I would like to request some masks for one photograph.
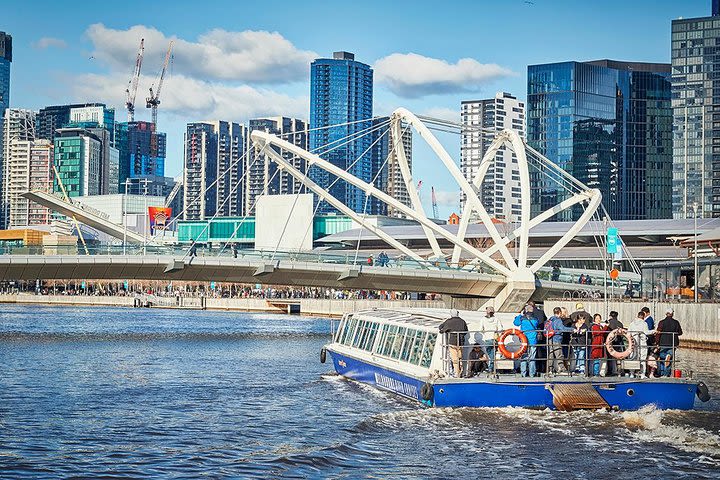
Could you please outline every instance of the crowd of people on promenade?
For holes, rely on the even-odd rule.
[[[529,302],[513,320],[514,329],[504,330],[492,307],[487,308],[478,332],[468,331],[467,322],[455,315],[440,325],[440,333],[446,334],[447,356],[453,375],[468,377],[481,373],[518,373],[524,377],[534,377],[544,374],[573,374],[591,376],[629,376],[645,378],[672,375],[682,328],[672,308],[668,308],[663,319],[656,323],[648,307],[644,307],[625,325],[618,317],[618,312],[612,310],[606,320],[600,313],[592,314],[586,311],[581,303],[576,304],[576,310],[570,314],[565,307],[554,307],[550,317],[534,302]],[[512,360],[510,369],[496,363],[501,359]],[[514,352],[509,351],[508,346],[515,348]]]

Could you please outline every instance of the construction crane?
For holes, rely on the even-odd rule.
[[[126,89],[126,108],[128,112],[128,122],[134,122],[135,101],[144,51],[144,39],[141,39],[140,46],[137,55],[132,77],[131,78]]]
[[[434,219],[438,219],[439,217],[438,205],[436,196],[434,188],[434,186],[431,186],[431,200],[432,204],[433,216]]]
[[[172,57],[173,41],[171,41],[168,48],[160,75],[157,84],[157,89],[154,93],[153,88],[154,84],[149,88],[150,95],[146,100],[146,107],[152,109],[152,123],[157,126],[157,110],[160,103],[160,95],[166,70]]]

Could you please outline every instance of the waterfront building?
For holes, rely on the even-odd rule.
[[[0,167],[2,164],[4,148],[3,145],[4,137],[3,133],[4,129],[3,125],[6,108],[9,108],[10,94],[10,70],[12,59],[12,37],[7,33],[0,31]],[[0,177],[0,182],[3,180]]]
[[[52,192],[52,174],[53,144],[46,140],[12,140],[5,161],[5,180],[3,184],[3,202],[7,215],[6,224],[7,228],[14,228],[32,225],[48,225],[51,219],[49,209],[28,200],[21,195],[29,190],[48,193]]]
[[[372,181],[375,187],[380,189],[395,199],[407,206],[411,206],[411,201],[399,167],[397,151],[400,145],[395,140],[392,130],[388,124],[373,131],[372,164]],[[373,215],[386,215],[404,218],[402,213],[374,197],[370,197],[367,213]],[[412,171],[412,129],[403,124],[401,128],[402,136],[402,143],[411,173]],[[388,116],[373,119],[373,128],[391,120]]]
[[[27,169],[22,167],[27,165],[30,152],[30,144],[35,138],[35,112],[28,110],[7,108],[4,113],[3,125],[2,182],[2,217],[0,221],[1,228],[7,228],[10,222],[10,216],[11,206],[15,204],[19,193],[17,187],[18,183],[24,186],[27,182]]]
[[[671,59],[672,63],[673,158],[672,202],[674,218],[692,218],[694,214],[693,206],[697,204],[697,215],[704,217],[720,217],[720,113],[720,79],[716,73],[720,68],[720,58],[716,44],[720,46],[720,14],[717,7],[717,2],[713,2],[712,16],[697,18],[685,18],[672,21]]]
[[[58,173],[53,183],[53,191],[60,193],[64,192],[70,197],[75,197],[101,194],[102,180],[101,174],[102,154],[103,147],[102,139],[87,129],[77,127],[57,129],[54,141],[54,163]]]
[[[670,104],[670,64],[600,60],[588,62],[569,62],[528,66],[527,139],[530,145],[586,185],[601,191],[605,208],[612,219],[658,219],[671,217],[672,173],[672,112]],[[535,213],[546,210],[563,200],[567,195],[557,184],[536,172],[530,172]],[[578,219],[583,210],[575,207],[557,215],[558,220]]]
[[[246,159],[247,171],[245,183],[245,204],[244,211],[249,215],[254,215],[257,199],[260,195],[287,194],[305,193],[306,189],[302,183],[284,170],[278,170],[277,165],[265,154],[259,156],[252,145],[248,142]],[[258,130],[275,135],[307,151],[308,145],[307,123],[300,119],[285,117],[268,117],[249,120],[249,132]],[[306,161],[284,150],[278,150],[279,154],[296,168],[302,172],[306,173]]]
[[[521,137],[525,139],[525,104],[509,93],[497,92],[493,98],[478,100],[461,101],[461,170],[465,178],[472,184],[479,170],[482,159],[498,132],[507,129],[515,130]],[[516,156],[510,149],[503,148],[497,151],[485,176],[481,188],[481,201],[490,216],[499,219],[512,221],[520,216],[520,179]],[[466,195],[460,191],[460,201],[461,209],[465,207]],[[473,212],[472,218],[478,218],[477,212]]]
[[[334,52],[333,57],[317,59],[311,63],[310,122],[310,149],[334,165],[367,182],[372,181],[372,135],[361,135],[356,139],[345,143],[345,137],[367,131],[372,127],[373,97],[373,71],[370,66],[355,60],[354,54],[347,52]],[[310,168],[309,173],[310,178],[352,210],[362,213],[365,208],[366,196],[362,191],[342,181],[334,182],[335,177],[320,168]],[[327,202],[322,202],[317,210],[321,213],[336,212]],[[331,128],[323,128],[331,125],[338,125]]]
[[[73,104],[49,106],[40,109],[36,117],[36,138],[41,139],[53,140],[57,129],[67,127],[71,121],[71,111],[75,110],[75,118],[79,121],[86,121],[94,117],[98,123],[102,121],[104,126],[114,122],[114,109],[110,108],[106,108],[105,104],[99,103],[81,103],[79,104]],[[96,108],[103,108],[102,115],[95,115]],[[112,111],[112,122],[108,116]]]
[[[158,177],[164,177],[166,152],[166,133],[158,132],[154,123],[143,121],[135,121],[133,122],[122,122],[117,124],[115,135],[116,143],[119,153],[119,183],[122,184],[129,178]]]
[[[202,220],[216,216],[236,216],[244,214],[243,202],[244,196],[244,187],[242,179],[245,167],[243,159],[248,138],[246,126],[226,121],[187,123],[184,139],[184,169],[183,187],[184,211],[183,218],[187,220]]]

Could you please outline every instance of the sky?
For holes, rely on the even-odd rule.
[[[183,131],[187,122],[217,119],[240,122],[259,116],[283,115],[309,119],[309,64],[314,58],[331,56],[334,50],[354,51],[357,59],[375,68],[374,114],[383,116],[402,106],[415,113],[459,121],[460,101],[492,97],[499,90],[525,99],[527,65],[573,60],[610,59],[669,63],[671,19],[710,16],[710,0],[564,0],[384,1],[366,0],[362,2],[298,1],[249,2],[235,0],[154,2],[130,0],[90,4],[44,0],[2,0],[0,30],[13,35],[13,61],[11,71],[11,107],[37,109],[44,106],[73,102],[103,102],[116,107],[116,120],[125,121],[125,93],[141,37],[145,39],[145,55],[136,103],[136,120],[150,120],[144,99],[158,76],[169,41],[175,39],[174,58],[162,89],[158,125],[168,138],[166,176],[182,174]],[[439,161],[415,134],[413,149],[413,177],[424,182],[421,195],[429,210],[429,186],[436,189],[442,217],[458,209],[458,188],[449,175],[442,174]],[[458,135],[437,134],[448,152],[459,162],[460,140]]]

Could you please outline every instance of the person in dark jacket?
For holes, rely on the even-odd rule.
[[[536,370],[539,372],[545,372],[547,367],[546,364],[546,360],[548,357],[548,351],[543,333],[539,332],[537,345],[536,358]],[[543,309],[538,306],[535,302],[531,300],[527,304],[533,308],[533,316],[537,321],[539,331],[543,329],[546,321],[547,321],[547,317]]]
[[[612,310],[609,314],[608,327],[610,331],[618,329],[623,329],[624,327],[623,323],[618,318],[618,312]],[[606,376],[614,376],[623,373],[618,371],[618,362],[610,356],[608,356]],[[619,337],[614,340],[613,345],[616,351],[624,351],[625,345],[622,337]]]
[[[489,357],[479,344],[475,343],[468,356],[468,367],[465,376],[467,377],[471,377],[480,373],[485,370],[488,366]]]
[[[456,310],[452,316],[439,325],[439,333],[446,334],[448,352],[448,356],[453,366],[453,372],[455,377],[462,377],[462,372],[463,346],[465,342],[465,338],[468,328],[466,322],[459,316]]]
[[[656,342],[658,350],[659,364],[659,371],[661,376],[671,376],[673,368],[675,349],[679,346],[680,342],[679,336],[683,334],[680,323],[674,317],[674,312],[672,308],[668,308],[666,312],[666,317],[658,323],[656,334]]]
[[[571,370],[576,373],[585,374],[587,371],[587,359],[588,327],[583,316],[576,316],[574,323],[574,330],[571,334],[570,343],[573,359],[572,358]]]

